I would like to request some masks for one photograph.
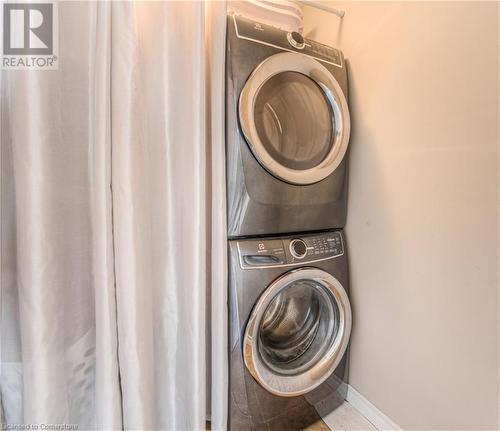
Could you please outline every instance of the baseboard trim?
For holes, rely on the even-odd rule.
[[[403,429],[388,417],[350,385],[346,385],[348,386],[347,390],[346,401],[354,407],[361,414],[379,430],[396,431],[403,431]]]

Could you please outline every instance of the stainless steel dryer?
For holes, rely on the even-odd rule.
[[[350,131],[350,120],[347,102],[347,74],[345,60],[340,50],[303,38],[299,33],[288,33],[276,28],[229,14],[227,30],[226,75],[226,130],[227,152],[228,237],[246,236],[339,228],[345,226],[347,171],[346,156]]]
[[[263,429],[282,430],[298,430],[306,427],[341,404],[345,398],[346,356],[352,321],[348,292],[348,266],[342,230],[318,234],[262,239],[230,240],[229,247],[230,377],[229,428],[235,430]]]

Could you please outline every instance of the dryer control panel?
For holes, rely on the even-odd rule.
[[[340,51],[332,47],[308,39],[304,39],[301,34],[294,32],[287,32],[278,28],[251,20],[247,18],[233,14],[232,17],[237,35],[240,39],[244,39],[286,50],[294,52],[299,52],[336,66],[343,67],[342,55]]]
[[[317,234],[298,235],[294,237],[287,238],[255,239],[242,240],[237,243],[239,254],[240,265],[242,269],[246,269],[263,268],[277,266],[286,266],[301,265],[334,258],[344,254],[344,246],[342,233],[339,231]]]

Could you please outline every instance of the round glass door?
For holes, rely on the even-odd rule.
[[[244,343],[244,352],[245,364],[256,380],[267,390],[280,396],[295,396],[308,392],[316,387],[329,377],[339,363],[347,347],[351,325],[351,311],[347,294],[340,283],[332,275],[315,268],[303,268],[288,273],[276,280],[264,293],[254,307],[246,328]]]
[[[331,151],[334,120],[329,103],[322,90],[313,80],[302,74],[288,71],[276,74],[266,81],[256,95],[254,109],[254,121],[260,141],[272,158],[285,167],[298,170],[310,169],[319,165]]]
[[[253,153],[263,167],[276,177],[292,184],[311,184],[322,180],[332,173],[341,162],[347,149],[350,130],[350,122],[347,102],[343,93],[334,77],[322,64],[310,57],[294,53],[281,53],[269,57],[257,67],[248,80],[240,95],[239,108],[240,124],[244,135]]]

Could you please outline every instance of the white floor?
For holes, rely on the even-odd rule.
[[[331,430],[336,431],[344,430],[347,431],[372,431],[378,429],[372,424],[350,404],[346,401],[337,409],[323,417],[323,421]]]

